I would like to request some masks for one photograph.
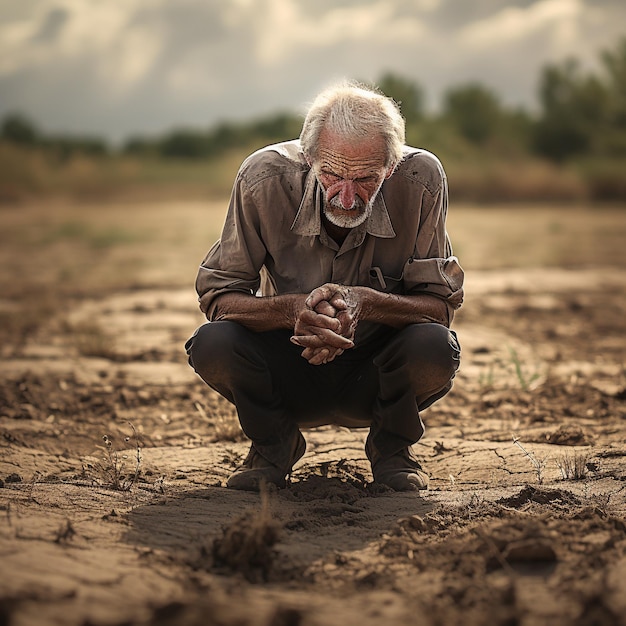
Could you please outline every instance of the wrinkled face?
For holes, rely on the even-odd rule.
[[[356,142],[324,130],[320,135],[317,156],[313,164],[314,172],[324,191],[323,215],[333,224],[343,228],[353,228],[364,222],[371,213],[373,203],[385,179],[389,177],[394,170],[385,166],[387,155],[384,141],[381,137],[367,138]]]

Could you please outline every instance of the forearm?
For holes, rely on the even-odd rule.
[[[279,329],[288,329],[293,330],[299,311],[303,309],[307,294],[291,294],[276,296],[258,297],[240,292],[228,292],[219,296],[215,301],[212,319],[216,321],[234,321],[255,332],[261,332]]]
[[[449,325],[448,307],[443,300],[429,294],[401,295],[382,292],[366,287],[350,287],[349,290],[356,290],[355,296],[362,302],[359,320],[374,322],[397,328],[402,328],[410,324],[418,323],[435,322],[447,326]]]

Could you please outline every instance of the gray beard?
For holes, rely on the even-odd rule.
[[[373,204],[382,186],[382,181],[381,184],[373,195],[369,202],[366,205],[361,198],[356,195],[353,208],[362,209],[361,213],[354,217],[342,214],[343,208],[338,196],[334,196],[329,202],[324,191],[323,194],[323,213],[325,218],[332,224],[341,228],[352,229],[362,224],[371,216],[373,208]],[[330,206],[336,208],[335,213],[331,212]],[[320,183],[320,187],[323,189]]]

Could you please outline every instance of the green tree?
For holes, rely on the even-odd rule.
[[[378,87],[383,93],[397,102],[406,121],[407,126],[415,124],[424,118],[424,93],[420,85],[392,73],[387,73],[378,81]]]
[[[156,151],[155,141],[139,136],[131,136],[123,145],[121,151],[124,154],[139,156],[152,156]]]
[[[570,59],[559,65],[546,66],[541,75],[539,93],[542,112],[535,128],[534,144],[537,151],[541,154],[556,161],[564,161],[573,157],[595,151],[599,136],[608,125],[608,115],[609,95],[605,86],[597,76],[583,73],[577,59]]]
[[[98,157],[107,155],[109,151],[107,143],[102,139],[97,137],[60,135],[60,136],[45,137],[41,138],[39,143],[43,147],[52,155],[53,155],[62,162],[78,154],[93,156]]]
[[[444,96],[443,111],[443,117],[459,134],[472,143],[482,145],[496,134],[501,123],[503,115],[503,111],[498,97],[489,89],[477,83],[471,83],[466,85],[449,89]]]
[[[604,146],[607,153],[612,154],[626,155],[626,36],[618,42],[614,50],[606,51],[602,54],[603,67],[606,75],[608,132],[604,133]]]
[[[175,130],[164,137],[158,144],[158,150],[162,156],[168,157],[194,159],[205,157],[208,151],[207,141],[203,134],[192,130]]]
[[[9,142],[26,145],[33,145],[37,143],[39,139],[39,134],[34,124],[26,117],[18,113],[11,113],[4,118],[0,133],[1,138]]]
[[[302,124],[302,119],[294,114],[284,113],[279,113],[274,115],[263,118],[250,124],[250,134],[258,136],[261,139],[278,142],[292,139],[299,136]]]

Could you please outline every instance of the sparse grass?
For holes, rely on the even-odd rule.
[[[520,386],[524,391],[528,391],[531,388],[532,384],[540,378],[540,372],[536,369],[530,373],[527,372],[527,368],[522,363],[515,349],[509,347],[509,352],[512,364],[513,364],[515,373]]]
[[[495,389],[513,389],[520,388],[524,391],[530,391],[534,389],[540,384],[543,377],[542,372],[542,366],[538,363],[524,362],[514,348],[508,347],[508,356],[502,355],[495,356],[489,363],[481,362],[477,380],[478,388],[483,392]]]
[[[97,156],[75,155],[65,159],[55,158],[40,149],[26,149],[0,141],[0,202],[18,202],[35,197],[71,198],[80,201],[107,200],[118,198],[170,199],[219,197],[229,194],[238,166],[253,149],[235,149],[215,159],[192,160],[188,159],[161,159],[154,157],[139,158],[122,155]]]
[[[482,369],[479,375],[478,382],[481,389],[489,389],[493,387],[495,378],[494,375],[494,364],[490,363],[486,370]]]
[[[476,204],[462,205],[457,198],[451,206],[448,221],[448,227],[455,253],[471,279],[471,270],[484,270],[491,271],[499,269],[549,267],[572,268],[602,266],[620,268],[626,267],[623,243],[626,237],[626,212],[623,204],[611,207],[595,205],[590,203],[561,205],[557,206],[539,203],[508,206],[504,204],[488,207]],[[468,289],[468,299],[472,295]]]
[[[587,464],[589,460],[589,454],[584,452],[575,452],[572,454],[566,453],[555,461],[563,480],[584,480],[587,476],[588,473]]]
[[[129,456],[121,452],[115,447],[111,436],[105,434],[102,438],[104,445],[98,447],[103,453],[102,459],[90,467],[97,473],[94,477],[97,482],[119,491],[130,491],[139,480],[141,465],[141,451],[137,432],[133,424],[129,422],[132,432],[132,436],[126,436],[123,441],[128,444],[132,439],[135,445],[134,466],[129,471],[128,467],[130,463]]]
[[[89,248],[97,250],[125,244],[134,244],[146,239],[146,235],[126,229],[120,225],[97,227],[83,220],[71,220],[62,222],[54,228],[42,233],[41,245],[48,245],[60,242],[72,241],[84,244]]]
[[[200,402],[196,401],[194,407],[206,422],[214,428],[213,442],[229,441],[233,442],[242,441],[246,438],[242,431],[236,416],[219,410],[212,410],[210,417],[205,408]]]
[[[520,441],[518,437],[513,437],[513,443],[519,447],[531,463],[534,469],[538,484],[543,484],[544,480],[544,471],[547,462],[545,458],[538,459],[534,453],[524,448]]]
[[[490,158],[475,160],[469,155],[462,159],[448,159],[442,154],[447,171],[453,197],[471,201],[490,203],[548,201],[579,201],[589,198],[588,187],[580,174],[572,168],[559,167],[553,164],[533,158],[520,158],[498,159]]]

